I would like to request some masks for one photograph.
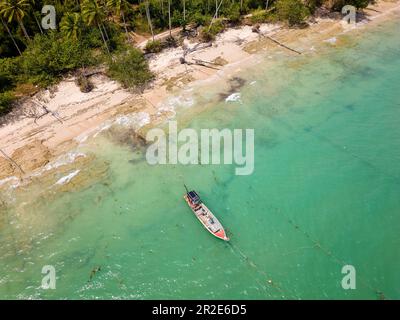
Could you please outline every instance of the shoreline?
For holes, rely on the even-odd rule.
[[[31,115],[37,108],[32,108],[32,98],[21,104],[26,117],[0,127],[0,149],[18,164],[19,168],[4,157],[0,155],[0,188],[18,180],[35,177],[47,167],[55,169],[52,163],[69,152],[90,137],[94,137],[100,132],[107,129],[115,123],[126,123],[133,122],[136,130],[156,125],[175,115],[175,109],[167,103],[168,98],[174,98],[174,94],[190,86],[190,88],[223,80],[227,81],[237,70],[257,63],[257,58],[267,50],[279,54],[294,54],[277,45],[253,32],[251,26],[228,29],[217,37],[212,46],[191,53],[187,58],[193,60],[213,61],[220,64],[220,68],[212,68],[196,65],[186,66],[179,61],[183,51],[181,47],[166,50],[150,58],[149,64],[151,69],[157,76],[152,86],[141,95],[130,93],[115,82],[102,75],[95,75],[90,78],[96,87],[91,93],[81,93],[72,78],[64,79],[56,86],[57,90],[44,90],[35,95],[35,99],[44,103],[51,111],[56,113],[63,121],[59,121],[49,113],[35,122]],[[288,29],[277,25],[261,24],[261,32],[270,36],[306,54],[313,53],[316,45],[327,44],[335,45],[336,37],[349,31],[342,28],[340,19],[318,18],[317,22],[304,29]],[[389,20],[391,12],[400,10],[400,1],[381,1],[376,4],[368,7],[378,11],[366,10],[366,16],[370,21],[360,22],[360,27],[350,30],[359,30],[364,27],[371,25],[376,21]],[[76,159],[88,159],[91,157],[78,156],[65,164],[73,164]],[[196,43],[187,43],[192,49]]]

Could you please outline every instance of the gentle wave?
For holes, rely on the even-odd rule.
[[[82,157],[86,157],[86,154],[79,152],[70,152],[66,154],[59,157],[57,160],[46,165],[43,170],[46,171],[53,169],[55,169],[64,165],[70,164],[74,162],[75,162],[76,159]]]
[[[11,188],[15,188],[19,186],[20,181],[21,180],[14,176],[13,176],[0,180],[0,186],[7,184],[11,184],[10,185]]]
[[[69,183],[72,179],[74,177],[80,172],[80,170],[76,170],[67,175],[59,179],[55,184],[58,185],[63,185]]]
[[[230,95],[225,99],[225,102],[241,102],[241,94],[239,93],[234,93]]]

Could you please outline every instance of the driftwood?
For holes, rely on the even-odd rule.
[[[208,62],[203,62],[200,60],[194,60],[194,62],[187,62],[188,65],[197,65],[212,69],[217,70],[218,70],[220,69],[212,66],[210,66],[205,63],[210,63]]]
[[[83,72],[80,74],[85,77],[88,77],[99,74],[103,74],[103,75],[105,74],[104,70],[95,70],[91,71]]]
[[[44,105],[37,101],[33,99],[32,98],[32,102],[43,109],[44,111],[44,113],[39,116],[35,117],[34,123],[35,121],[35,124],[37,120],[43,117],[48,114],[50,114],[62,124],[63,122],[60,118],[57,113],[49,109]]]
[[[208,42],[210,43],[204,43],[206,44],[200,43],[196,44],[193,48],[184,48],[183,56],[185,57],[187,55],[198,50],[204,49],[212,46],[212,43]]]
[[[212,69],[216,70],[220,70],[217,68],[212,66],[206,65],[209,64],[216,64],[214,63],[205,61],[197,59],[192,59],[195,61],[187,61],[184,56],[180,58],[180,62],[181,64],[190,65],[197,65]]]
[[[199,59],[192,59],[197,63],[204,63],[214,65],[221,66],[221,64],[210,61],[207,61]]]
[[[298,54],[302,54],[302,53],[285,45],[277,40],[276,40],[271,37],[267,35],[261,35],[267,38],[280,46],[289,50]]]
[[[375,9],[366,7],[367,8],[363,8],[363,10],[368,10],[373,11],[378,13],[382,13],[382,12]]]
[[[252,28],[252,31],[259,34],[259,35],[264,37],[270,40],[280,46],[286,49],[296,53],[298,54],[302,54],[302,53],[296,50],[289,47],[277,40],[269,36],[262,33],[261,33],[259,24],[257,25]]]
[[[196,59],[194,57],[193,61],[187,61],[186,58],[187,55],[198,50],[204,49],[212,46],[212,43],[208,43],[204,44],[202,43],[198,43],[192,48],[190,48],[184,47],[183,56],[179,58],[179,60],[181,64],[190,65],[198,65],[209,68],[217,70],[219,70],[220,69],[210,66],[211,65],[220,65],[218,64],[213,62]]]
[[[17,167],[18,167],[20,171],[24,174],[25,174],[24,170],[10,157],[2,150],[0,148],[0,153],[4,156],[6,160],[13,164]]]

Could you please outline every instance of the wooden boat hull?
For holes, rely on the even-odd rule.
[[[187,195],[184,195],[184,198],[187,203],[196,217],[202,224],[211,234],[220,239],[226,241],[231,240],[227,236],[225,231],[222,225],[218,220],[212,213],[204,203],[201,203],[198,207],[194,207],[190,202]],[[212,223],[209,222],[211,219]]]

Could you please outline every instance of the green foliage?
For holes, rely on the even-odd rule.
[[[229,20],[230,22],[235,23],[239,23],[241,19],[240,4],[238,3],[233,3],[225,12],[224,10],[225,15]]]
[[[147,61],[144,57],[141,51],[135,48],[124,48],[115,54],[115,56],[109,62],[109,67],[108,72],[109,76],[120,82],[124,87],[138,90],[142,90],[149,81],[154,77],[149,68]]]
[[[5,92],[0,92],[0,116],[5,114],[11,111],[12,106],[12,102],[13,102],[15,98],[12,92],[11,91],[7,91]]]
[[[165,40],[163,44],[163,47],[169,48],[172,47],[176,47],[178,46],[178,42],[177,39],[172,36],[168,36]]]
[[[308,9],[309,9],[310,13],[314,13],[317,7],[319,7],[323,4],[323,0],[305,0],[303,2]]]
[[[90,64],[90,53],[86,47],[80,42],[71,39],[58,37],[60,35],[54,32],[47,35],[37,36],[33,40],[23,54],[22,58],[22,68],[27,81],[36,84],[43,86],[48,85],[52,83],[63,74],[74,69]]]
[[[105,12],[102,7],[102,4],[97,0],[83,0],[81,5],[82,17],[84,22],[89,26],[93,25],[94,26],[98,26],[104,20],[105,16]]]
[[[156,53],[160,52],[163,48],[161,41],[157,40],[151,41],[153,40],[149,40],[146,44],[145,48],[144,49],[146,53]]]
[[[81,15],[78,13],[66,13],[62,18],[60,24],[60,29],[64,36],[68,38],[72,38],[76,40],[81,37],[80,36],[81,31],[83,28],[83,23]]]
[[[128,87],[140,87],[152,77],[140,52],[123,47],[129,37],[124,33],[132,31],[150,34],[150,28],[146,13],[146,4],[148,4],[151,23],[154,34],[169,29],[168,1],[155,0],[62,0],[0,0],[0,113],[5,112],[14,98],[13,91],[16,87],[20,88],[27,84],[37,84],[43,87],[55,82],[64,74],[82,67],[107,62],[111,75]],[[216,35],[224,30],[226,24],[239,22],[245,14],[252,13],[250,21],[254,23],[273,22],[279,19],[292,26],[301,24],[310,13],[323,4],[327,4],[326,0],[268,0],[268,8],[273,11],[266,11],[267,0],[223,1],[218,14],[218,19],[211,22],[215,12],[215,1],[203,0],[170,0],[171,8],[171,27],[192,25],[200,27],[200,36],[203,41],[212,41]],[[41,17],[41,8],[46,4],[54,5],[57,13],[57,31],[44,30],[43,36],[38,25]],[[148,41],[144,52],[160,52],[162,48],[178,45],[176,39],[169,38],[162,43],[158,41]],[[336,10],[340,10],[346,3],[362,9],[372,0],[333,0],[328,3]],[[90,82],[83,78],[78,81],[84,91],[90,90]],[[136,60],[140,64],[135,68],[133,64]],[[20,89],[14,94],[20,97]],[[183,3],[186,10],[184,16]],[[121,66],[117,65],[116,61],[120,62]],[[125,71],[129,65],[129,72]]]
[[[94,49],[95,48],[101,48],[103,45],[103,41],[101,37],[100,31],[96,28],[85,28],[84,32],[84,36],[82,37],[80,41],[84,42],[84,44],[86,47]]]
[[[268,22],[269,17],[269,13],[265,12],[267,11],[263,9],[258,9],[252,12],[252,16],[250,18],[251,23],[255,24],[258,23],[263,23]]]
[[[276,5],[277,16],[280,20],[285,21],[290,25],[288,26],[293,26],[301,24],[309,14],[309,10],[306,7],[301,0],[277,0]]]
[[[211,15],[205,15],[200,12],[196,12],[190,16],[190,21],[192,21],[197,26],[203,26],[208,25],[211,21]]]
[[[17,80],[16,76],[19,72],[20,64],[19,65],[20,60],[18,57],[16,58],[8,58],[0,59],[0,92],[11,89],[15,84]]]
[[[207,42],[214,40],[217,34],[224,31],[225,30],[225,26],[224,22],[220,19],[215,19],[213,25],[212,23],[211,27],[204,27],[202,28],[200,33],[200,37],[202,41]]]

